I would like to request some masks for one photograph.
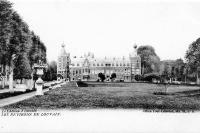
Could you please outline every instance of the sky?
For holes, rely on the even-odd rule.
[[[135,44],[139,46],[144,45],[150,45],[154,47],[157,54],[162,60],[184,58],[186,51],[191,43],[200,37],[200,2],[194,1],[171,1],[173,0],[165,1],[152,0],[148,1],[142,0],[143,1],[133,0],[135,1],[127,0],[88,0],[84,1],[78,0],[10,0],[14,4],[13,8],[21,15],[23,19],[36,34],[40,36],[41,39],[45,44],[47,48],[47,57],[48,61],[57,60],[61,47],[62,42],[66,45],[66,51],[70,52],[71,56],[80,56],[88,52],[93,52],[96,57],[120,57],[124,56],[128,57],[129,53],[133,50],[133,45]]]

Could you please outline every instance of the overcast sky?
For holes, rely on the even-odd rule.
[[[200,37],[200,3],[194,1],[189,3],[188,1],[181,2],[179,1],[174,2],[158,1],[144,2],[146,1],[138,2],[140,1],[118,0],[94,0],[85,1],[69,0],[11,0],[14,4],[14,8],[23,18],[34,32],[41,37],[41,39],[45,44],[47,48],[47,57],[49,61],[56,60],[60,50],[61,45],[64,41],[66,45],[66,51],[70,52],[73,55],[79,56],[89,51],[94,53],[96,57],[115,56],[119,57],[126,56],[130,53],[135,42],[138,45],[151,45],[155,48],[156,52],[161,59],[171,59],[184,58],[185,53],[190,43]]]

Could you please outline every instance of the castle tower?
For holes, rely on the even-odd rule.
[[[58,55],[57,68],[57,74],[58,78],[64,79],[68,79],[69,81],[70,69],[69,71],[70,58],[70,54],[66,52],[65,48],[65,44],[63,43],[61,46],[61,50],[59,56]]]
[[[131,52],[129,56],[130,60],[131,74],[130,72],[131,76],[130,74],[131,78],[131,81],[133,81],[135,75],[141,75],[141,59],[139,55],[137,53],[137,45],[134,45],[133,47],[133,51]]]

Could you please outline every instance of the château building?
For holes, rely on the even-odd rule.
[[[66,78],[68,78],[72,81],[80,80],[95,81],[99,79],[98,75],[99,73],[103,73],[107,79],[110,79],[111,74],[115,73],[116,75],[116,79],[121,80],[127,81],[131,81],[133,80],[135,75],[141,75],[141,59],[137,54],[137,48],[135,45],[134,48],[127,58],[126,57],[118,58],[117,57],[111,58],[106,57],[104,58],[96,58],[93,53],[89,52],[90,53],[83,55],[85,56],[77,57],[75,56],[71,58],[69,53],[66,53],[64,45],[62,45],[62,48],[60,56],[58,58],[58,63],[57,72],[65,78],[64,75],[68,75],[70,76]]]

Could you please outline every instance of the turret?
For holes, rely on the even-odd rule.
[[[137,53],[137,47],[136,43],[133,47],[133,51],[131,52],[129,56],[132,57],[137,57],[138,56]]]

